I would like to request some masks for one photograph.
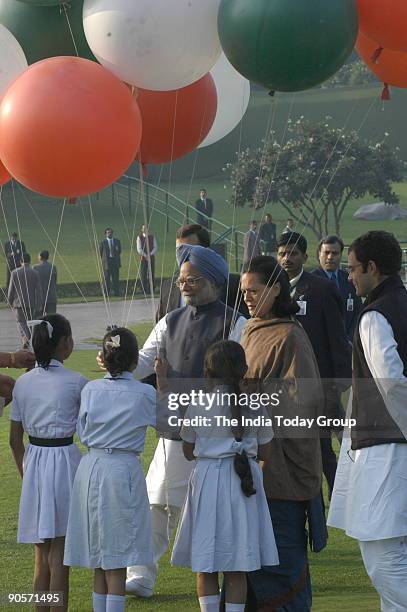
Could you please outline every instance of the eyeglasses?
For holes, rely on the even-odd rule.
[[[359,267],[364,266],[362,265],[364,264],[360,263],[354,266],[348,266],[347,268],[348,274],[353,274],[355,270]]]
[[[184,285],[187,284],[192,288],[196,286],[197,282],[203,278],[202,276],[195,277],[189,276],[190,277],[182,278],[178,278],[175,282],[174,284],[179,288]]]

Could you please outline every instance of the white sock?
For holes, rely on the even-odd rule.
[[[96,612],[106,612],[106,594],[102,594],[94,592],[93,593],[92,597],[93,603],[93,611]]]
[[[225,612],[244,612],[245,608],[245,603],[238,603],[240,604],[232,603],[227,603],[226,601],[225,606]]]
[[[107,595],[106,606],[106,612],[124,612],[125,608],[125,596],[116,595],[110,594]]]
[[[199,601],[200,607],[201,612],[219,612],[220,598],[220,594],[215,595],[199,597]]]

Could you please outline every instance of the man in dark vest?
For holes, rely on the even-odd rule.
[[[168,379],[179,380],[202,379],[205,351],[214,343],[228,337],[238,342],[246,319],[240,316],[235,317],[234,310],[219,300],[219,295],[228,276],[228,268],[224,259],[210,248],[181,244],[177,250],[177,258],[180,268],[177,284],[181,289],[186,305],[167,314],[157,324],[140,351],[138,367],[135,372],[136,378],[144,378],[153,372],[155,360],[158,355],[165,355],[168,362]],[[146,478],[151,509],[154,553],[154,565],[128,568],[127,591],[147,598],[152,595],[158,569],[157,563],[168,547],[169,537],[176,525],[186,494],[188,480],[193,466],[184,458],[181,438],[176,434],[168,434],[167,438],[160,438]]]
[[[140,278],[143,292],[147,295],[151,292],[150,281],[150,269],[151,271],[152,287],[154,291],[155,279],[155,255],[157,251],[157,243],[155,237],[151,234],[149,232],[145,225],[142,225],[140,233],[137,238],[136,247],[137,245],[137,251],[140,257]]]
[[[352,418],[350,434],[351,444],[343,442],[328,521],[329,525],[345,530],[348,535],[358,540],[366,570],[381,598],[381,611],[386,612],[407,610],[407,600],[407,292],[400,277],[402,258],[401,248],[393,235],[383,231],[371,231],[355,240],[348,250],[349,278],[355,286],[358,296],[367,298],[357,323],[353,345]]]

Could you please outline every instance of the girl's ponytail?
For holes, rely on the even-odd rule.
[[[240,344],[232,341],[221,341],[212,345],[208,350],[205,356],[205,375],[213,379],[219,379],[226,383],[232,392],[232,397],[231,410],[232,418],[238,422],[238,426],[232,426],[231,429],[237,443],[242,442],[244,431],[240,402],[240,382],[245,375],[247,368],[244,350]],[[234,468],[241,481],[241,487],[244,494],[248,497],[256,493],[253,483],[253,479],[249,459],[245,451],[239,449],[234,458]]]
[[[59,314],[53,314],[40,318],[41,323],[37,323],[33,329],[32,338],[32,344],[38,365],[43,368],[48,369],[53,355],[58,344],[62,337],[68,337],[72,335],[71,327],[69,321],[63,316]]]

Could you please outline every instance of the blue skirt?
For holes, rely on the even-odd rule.
[[[82,458],[75,477],[66,538],[64,564],[70,566],[80,566],[89,568],[116,569],[134,565],[151,565],[153,561],[152,539],[150,510],[144,475],[137,454],[129,452],[114,450],[110,453],[102,449],[90,449],[89,453]]]

